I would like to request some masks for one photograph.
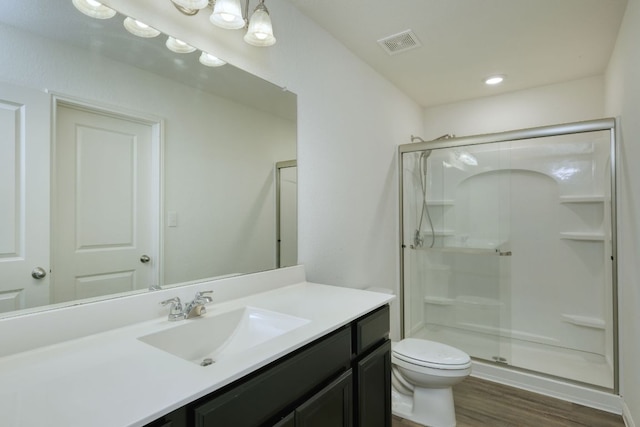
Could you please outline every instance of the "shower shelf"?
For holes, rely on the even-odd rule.
[[[560,196],[560,203],[601,203],[605,201],[605,197],[602,195],[597,195],[575,196]]]
[[[586,232],[560,232],[560,238],[563,239],[568,240],[591,241],[604,241],[606,236],[602,233]]]
[[[606,323],[603,319],[593,317],[577,315],[565,314],[560,315],[564,321],[570,323],[574,325],[579,326],[595,329],[605,329]]]
[[[434,206],[453,206],[455,203],[455,201],[451,199],[435,200],[436,199],[432,200],[427,200],[427,205]]]
[[[425,296],[424,298],[424,302],[428,304],[439,305],[452,305],[456,302],[455,301],[454,299],[445,297]]]

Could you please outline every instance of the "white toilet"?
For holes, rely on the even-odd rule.
[[[399,417],[430,427],[452,427],[456,425],[452,386],[464,380],[471,372],[471,360],[468,354],[451,346],[431,341],[420,339],[408,338],[392,345],[392,412]]]

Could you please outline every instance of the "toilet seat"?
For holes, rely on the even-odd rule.
[[[456,348],[440,343],[421,339],[407,338],[394,345],[392,349],[393,356],[400,360],[410,364],[429,368],[447,370],[456,370],[471,368],[471,360],[468,354]]]

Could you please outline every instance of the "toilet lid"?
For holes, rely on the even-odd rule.
[[[396,357],[407,362],[422,366],[433,367],[443,369],[463,369],[469,367],[471,361],[469,355],[459,349],[440,343],[421,339],[407,338],[397,343],[393,348],[393,352]]]

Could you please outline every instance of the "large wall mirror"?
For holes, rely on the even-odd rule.
[[[286,194],[280,198],[277,165],[296,159],[296,95],[228,64],[210,68],[199,63],[200,51],[181,55],[165,48],[166,35],[144,40],[125,31],[121,14],[107,20],[91,19],[75,9],[71,1],[32,0],[3,5],[0,19],[0,143],[0,317],[130,293],[276,268],[284,265],[278,260],[279,230],[295,237],[295,202],[285,204],[287,223],[277,222],[276,201],[295,199],[296,173],[287,175]],[[296,254],[295,242],[288,238],[286,252]]]

